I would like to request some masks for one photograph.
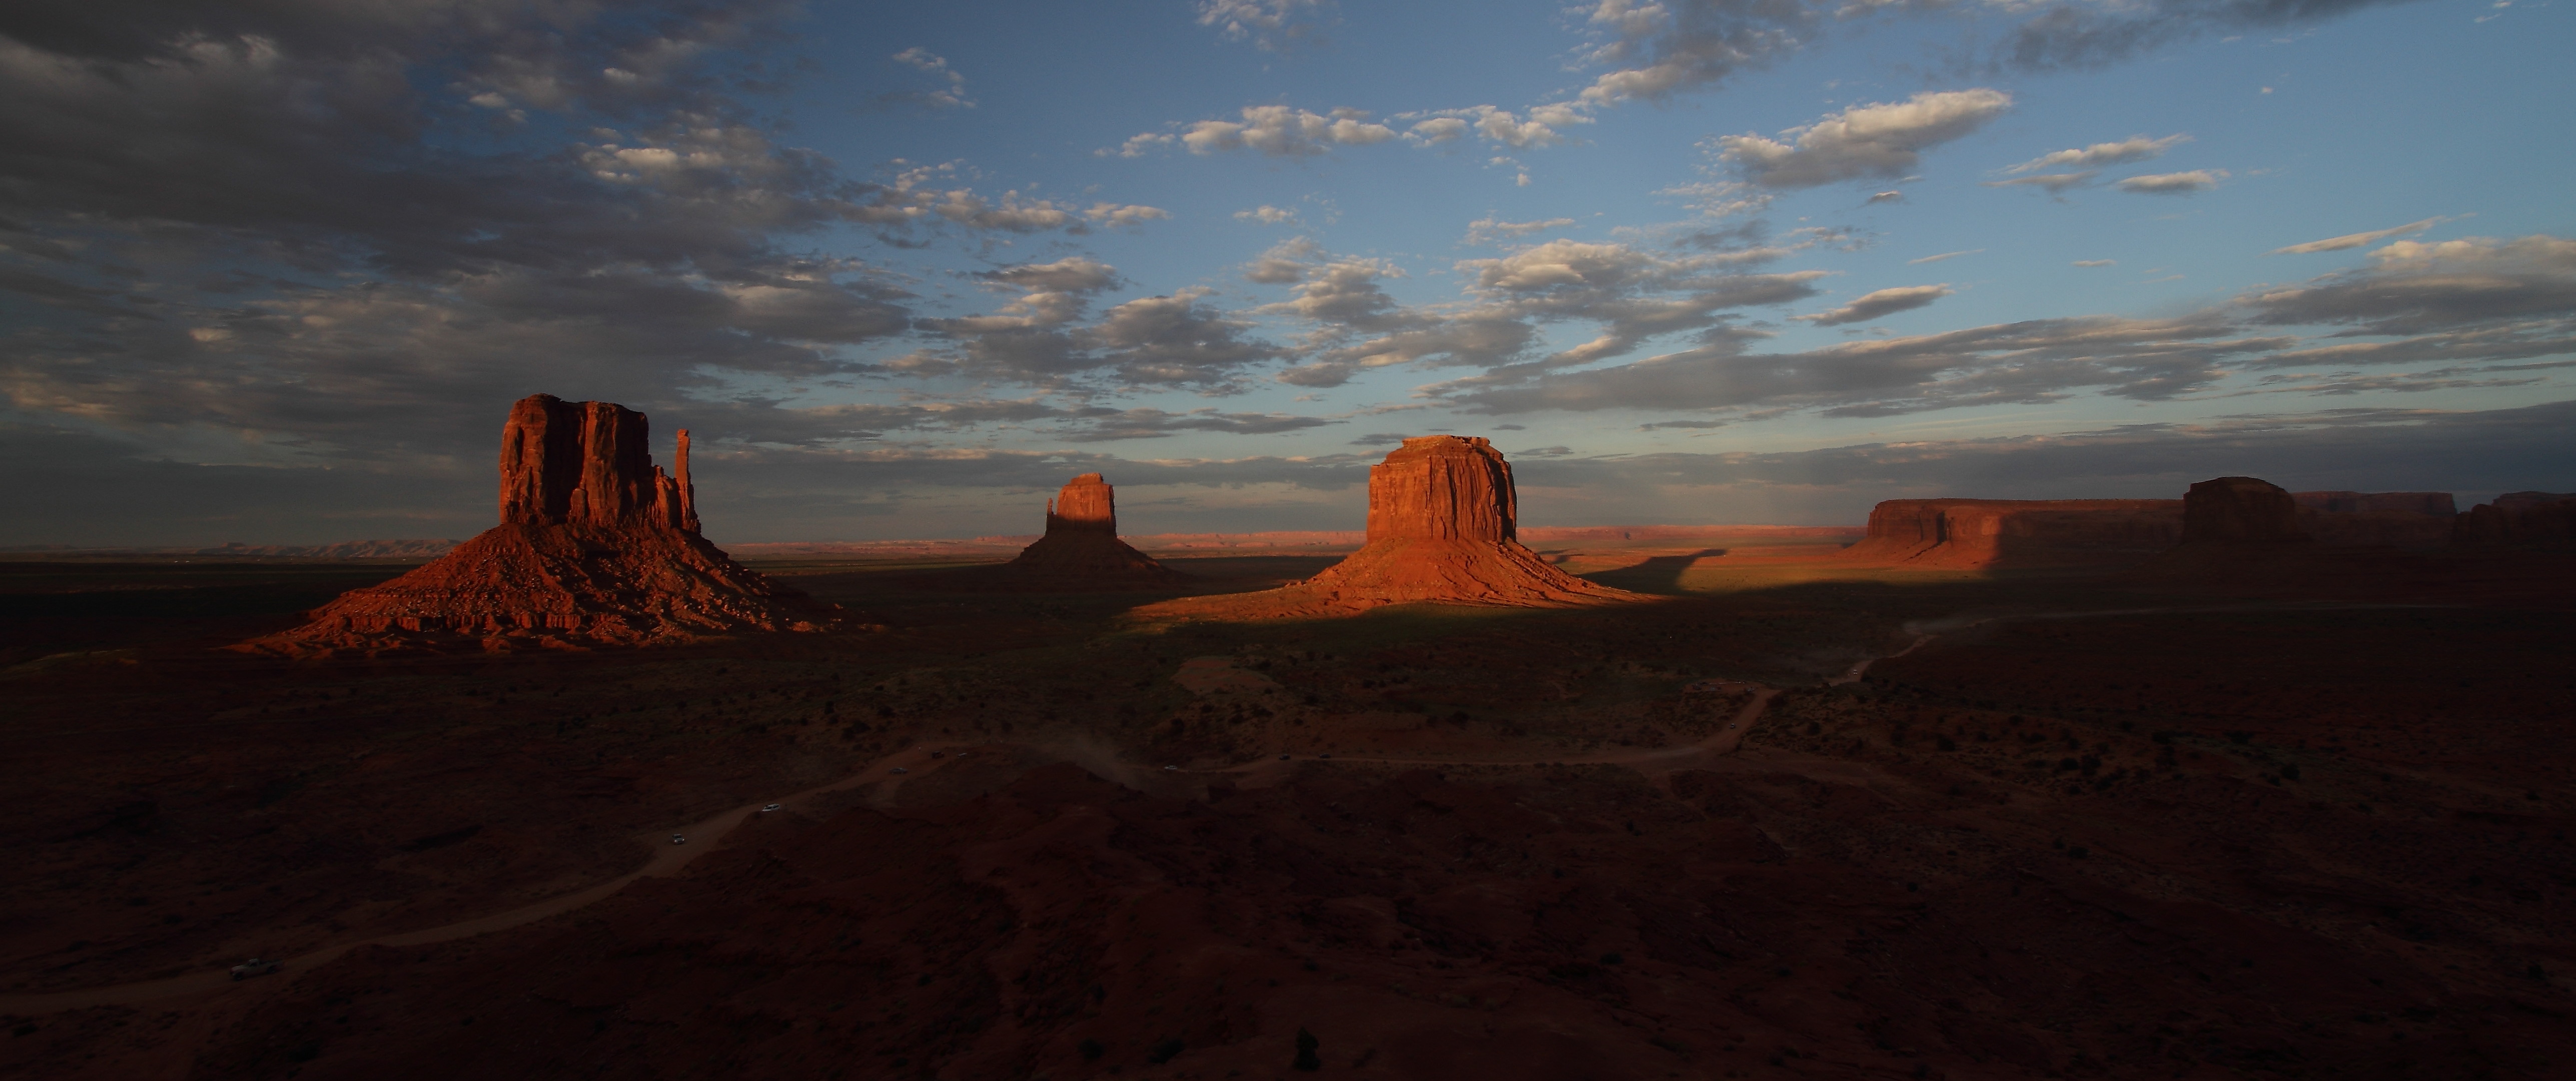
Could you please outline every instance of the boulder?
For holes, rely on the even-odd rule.
[[[847,613],[740,566],[701,536],[687,464],[688,432],[679,433],[673,476],[652,465],[645,415],[609,402],[569,402],[539,394],[515,403],[503,433],[498,524],[418,569],[380,585],[350,591],[314,612],[305,626],[234,648],[290,656],[625,646],[681,643],[743,632],[813,632],[843,625]]]
[[[1932,499],[1882,501],[1871,512],[1865,538],[1842,553],[1848,559],[1929,569],[1975,569],[2102,564],[2143,560],[2179,541],[2185,508],[2180,500],[2112,499],[2090,500],[2014,500]]]
[[[1509,463],[1486,439],[1442,435],[1408,439],[1371,471],[1366,543],[1359,551],[1312,578],[1270,591],[1167,602],[1139,613],[1184,618],[1282,618],[1353,613],[1392,604],[1416,602],[1497,607],[1574,607],[1642,600],[1644,596],[1582,580],[1551,565],[1516,540],[1517,496]]]

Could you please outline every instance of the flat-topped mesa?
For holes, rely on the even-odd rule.
[[[2446,492],[2364,492],[2342,490],[2293,492],[2300,528],[2321,544],[2347,546],[2382,546],[2419,549],[2440,548],[2449,541],[2457,511],[2453,495]]]
[[[696,532],[699,527],[688,469],[689,432],[679,431],[673,477],[651,462],[648,418],[643,414],[609,402],[567,402],[542,393],[515,402],[504,429],[500,463],[500,515],[502,523],[575,524],[609,528],[650,525]]]
[[[2576,494],[2526,491],[2502,494],[2490,503],[2480,504],[2455,517],[2451,542],[2458,545],[2554,548],[2576,547]]]
[[[1865,539],[1844,550],[1844,558],[1925,568],[1974,569],[2119,563],[2146,559],[2174,544],[2181,534],[2184,510],[2180,500],[2116,499],[2078,500],[1995,500],[1948,498],[1882,501],[1871,511]]]
[[[500,461],[500,524],[457,546],[445,556],[387,583],[351,591],[309,614],[313,621],[298,629],[241,644],[236,649],[300,657],[427,650],[433,652],[681,643],[749,631],[820,631],[844,623],[846,612],[745,569],[701,536],[688,469],[689,433],[680,432],[674,476],[651,464],[645,415],[609,402],[568,402],[538,394],[515,403],[504,429]]]
[[[1499,607],[1577,607],[1641,600],[1645,597],[1575,577],[1551,565],[1516,540],[1517,495],[1510,466],[1486,439],[1443,435],[1408,439],[1371,471],[1366,546],[1310,579],[1269,591],[1178,600],[1139,610],[1148,617],[1238,619],[1270,619],[1349,614],[1387,605],[1412,602]]]
[[[2287,543],[2308,542],[2312,539],[2300,526],[2297,503],[2285,489],[2256,478],[2238,476],[2216,478],[2191,485],[2184,498],[2183,543]]]

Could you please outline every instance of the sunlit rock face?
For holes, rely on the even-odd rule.
[[[504,427],[499,499],[501,522],[437,560],[392,581],[347,593],[312,613],[312,622],[295,630],[245,643],[236,648],[293,656],[628,646],[681,643],[746,632],[814,632],[846,623],[845,612],[742,567],[700,536],[687,462],[687,432],[680,432],[673,476],[651,463],[647,417],[611,402],[569,402],[538,394],[515,403]]]
[[[1500,607],[1573,607],[1641,600],[1642,596],[1580,579],[1549,564],[1516,540],[1517,497],[1510,466],[1486,439],[1443,435],[1408,439],[1371,471],[1367,545],[1340,563],[1307,580],[1271,591],[1170,602],[1144,610],[1144,614],[1191,618],[1281,618],[1352,613],[1392,604],[1419,602]]]
[[[696,532],[699,528],[689,476],[689,431],[679,431],[673,475],[667,475],[650,461],[648,420],[643,414],[609,402],[567,402],[542,393],[515,402],[504,429],[501,459],[500,519],[502,523],[577,524],[608,528],[652,526]]]

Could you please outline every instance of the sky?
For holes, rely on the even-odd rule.
[[[688,427],[706,532],[719,543],[1032,534],[1048,494],[1076,472],[1105,473],[1129,534],[1360,528],[1368,466],[1406,435],[1486,435],[1514,461],[1525,525],[1857,523],[1883,498],[2177,497],[2193,480],[2247,473],[2299,490],[2576,491],[2576,6],[2555,0],[1707,0],[1362,4],[1315,0],[1165,0],[1124,4],[490,0],[19,0],[0,21],[0,440],[16,511],[0,518],[0,545],[278,544],[469,535],[493,523],[498,435],[510,401],[533,393],[619,402],[651,415],[659,458]]]

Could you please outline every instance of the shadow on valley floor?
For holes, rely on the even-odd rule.
[[[247,583],[90,570],[84,597],[0,616],[11,641],[101,652],[11,675],[0,729],[0,861],[0,993],[144,980],[507,910],[632,871],[680,824],[837,780],[925,741],[972,749],[914,770],[923,783],[877,805],[863,793],[754,820],[678,878],[647,880],[581,913],[447,946],[381,947],[188,1002],[12,1018],[0,1065],[11,1077],[329,1077],[782,1074],[969,1077],[1282,1076],[1304,1028],[1332,1073],[1399,1078],[1467,1064],[1481,1076],[2551,1077],[2573,1063],[2576,733],[2565,564],[2456,562],[2389,599],[2449,607],[2293,607],[2236,592],[2104,577],[1901,572],[1695,546],[1676,553],[1607,549],[1576,557],[1667,584],[1665,600],[1608,610],[1519,612],[1415,606],[1333,621],[1137,625],[1138,594],[928,595],[892,583],[909,565],[767,564],[761,569],[888,624],[883,633],[762,638],[679,649],[297,665],[209,652],[213,627],[289,619],[320,578]],[[1786,687],[1735,755],[1675,774],[1526,764],[1689,743],[1726,730],[1742,699],[1716,680]],[[1818,683],[1945,617],[2195,608],[1988,624],[1943,636],[1841,688]],[[1179,560],[1237,591],[1309,576],[1336,556]],[[1144,792],[1095,779],[1135,762],[1157,777],[1297,755],[1271,786],[1206,778]],[[1422,770],[1349,762],[1371,755],[1452,758]]]

